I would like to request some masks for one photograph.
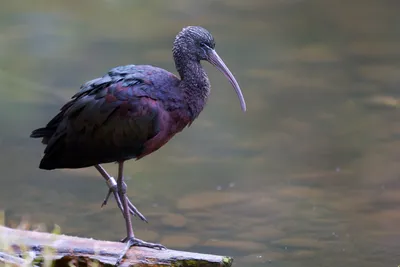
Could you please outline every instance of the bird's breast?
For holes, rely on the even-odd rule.
[[[143,152],[135,158],[139,159],[157,150],[167,143],[176,133],[180,132],[191,122],[190,118],[185,110],[176,110],[168,112],[169,111],[161,110],[158,119],[158,126],[160,130],[158,134],[149,140],[145,143]]]

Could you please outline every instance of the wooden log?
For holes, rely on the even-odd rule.
[[[75,266],[114,266],[116,261],[124,247],[124,243],[98,240],[93,239],[22,230],[8,228],[0,225],[0,266],[7,263],[13,266],[43,266],[46,261],[54,261],[54,267]],[[231,267],[233,259],[229,257],[180,251],[172,250],[160,250],[138,247],[132,247],[127,253],[120,266],[125,267],[137,266],[144,267],[176,266],[183,267]],[[100,265],[92,265],[97,262]]]

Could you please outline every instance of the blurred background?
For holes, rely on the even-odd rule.
[[[85,81],[104,75],[111,67],[127,64],[151,64],[175,72],[171,49],[176,34],[186,25],[200,25],[211,31],[217,41],[216,49],[240,82],[249,110],[242,113],[235,93],[223,75],[205,62],[213,90],[206,108],[192,126],[179,134],[163,148],[139,161],[125,164],[129,197],[151,223],[133,220],[137,236],[148,241],[159,242],[173,249],[234,256],[234,266],[396,266],[400,264],[400,37],[399,0],[291,0],[157,1],[100,0],[78,1],[47,0],[31,1],[3,1],[0,13],[0,209],[4,210],[7,224],[15,227],[23,218],[34,224],[45,224],[50,231],[54,224],[61,225],[62,233],[117,241],[125,235],[124,223],[113,199],[103,210],[100,206],[107,191],[104,181],[94,169],[42,171],[37,168],[44,148],[40,141],[28,138],[32,130],[46,124]],[[116,164],[107,164],[106,169],[116,174]]]

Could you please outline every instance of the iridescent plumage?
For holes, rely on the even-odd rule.
[[[194,119],[179,88],[179,79],[172,74],[162,69],[146,65],[142,66],[128,65],[115,68],[102,77],[88,82],[82,86],[80,91],[72,97],[71,101],[64,105],[59,113],[45,127],[33,131],[31,137],[44,137],[44,142],[47,146],[44,152],[45,154],[40,164],[40,168],[44,169],[69,168],[79,168],[92,166],[96,164],[123,161],[134,158],[140,158],[158,149],[172,137]]]
[[[108,196],[113,193],[119,207],[124,216],[127,230],[126,249],[121,258],[132,245],[160,248],[165,248],[161,245],[149,243],[134,237],[129,213],[147,221],[126,196],[126,187],[123,176],[123,165],[125,161],[134,158],[139,159],[157,150],[196,119],[204,107],[210,92],[210,85],[207,75],[200,62],[204,60],[210,62],[226,76],[238,94],[242,109],[246,110],[246,106],[238,84],[229,70],[215,51],[215,42],[211,34],[202,27],[191,26],[183,29],[175,38],[173,49],[173,56],[180,79],[168,71],[150,65],[130,65],[113,68],[104,76],[87,82],[46,126],[33,131],[30,137],[41,138],[46,147],[39,168],[47,170],[65,168],[80,168],[94,166],[107,182],[110,190],[103,204],[107,203]],[[117,182],[106,172],[100,164],[118,162],[118,178]]]

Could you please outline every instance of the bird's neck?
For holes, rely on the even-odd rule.
[[[192,120],[198,117],[199,114],[203,109],[210,93],[210,83],[207,75],[205,71],[200,62],[191,60],[186,60],[184,59],[180,61],[176,61],[176,67],[180,76],[181,80],[181,84],[180,85],[183,91],[186,101],[191,112]]]

